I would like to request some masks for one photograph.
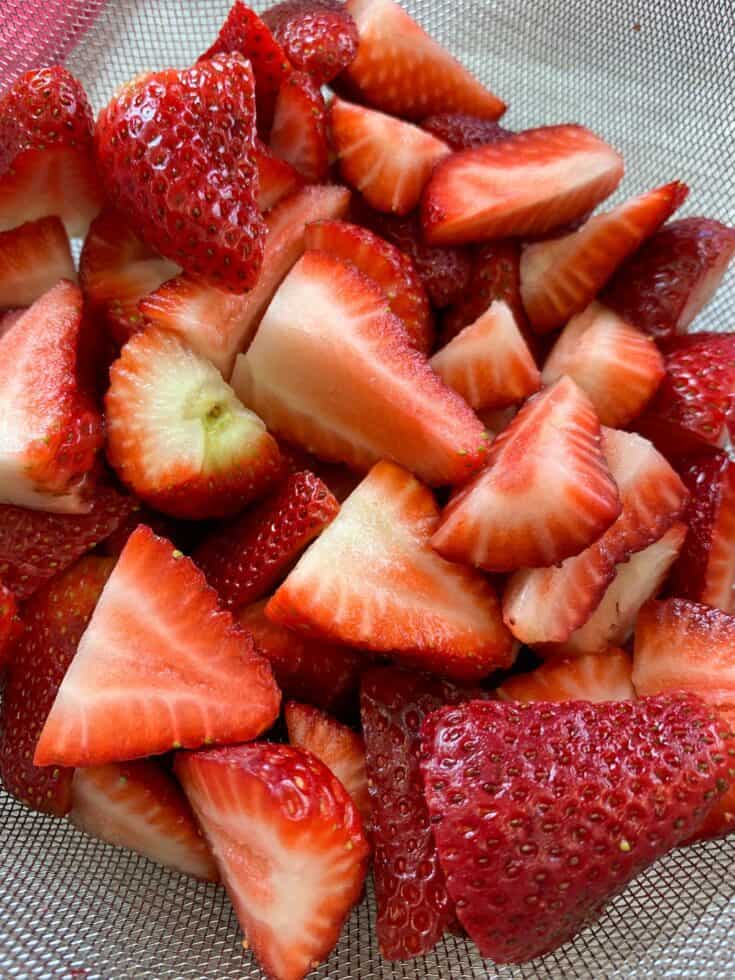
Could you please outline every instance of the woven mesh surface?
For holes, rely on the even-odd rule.
[[[676,178],[689,182],[693,192],[682,213],[704,213],[735,224],[735,20],[732,0],[410,0],[406,7],[511,105],[506,121],[511,128],[557,121],[584,122],[623,150],[629,171],[617,199]],[[250,956],[241,950],[238,927],[222,890],[168,872],[139,857],[88,839],[66,824],[32,814],[0,792],[0,978],[27,978],[255,980],[263,975]],[[381,962],[374,939],[372,897],[355,911],[333,956],[314,976],[336,980],[470,980],[487,977],[566,980],[570,978],[731,978],[735,977],[735,838],[676,852],[650,870],[613,903],[603,920],[553,955],[522,968],[497,968],[479,959],[467,943],[452,937],[441,943],[433,955],[406,965]],[[66,63],[83,81],[98,108],[116,85],[140,71],[189,63],[212,39],[230,4],[225,0],[0,0],[0,87],[22,70],[66,57]],[[735,278],[732,271],[714,303],[698,318],[697,329],[735,329]]]

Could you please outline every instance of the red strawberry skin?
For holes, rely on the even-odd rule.
[[[291,64],[298,70],[308,73],[318,85],[327,84],[352,62],[358,50],[358,31],[354,20],[341,0],[284,0],[263,13],[262,19],[284,51]]]
[[[292,72],[283,81],[277,97],[270,139],[270,147],[275,154],[292,165],[307,182],[320,182],[327,180],[329,168],[329,145],[327,131],[327,112],[323,96],[319,87],[310,76],[302,72]]]
[[[606,903],[636,875],[695,832],[727,785],[726,745],[722,725],[698,697],[686,694],[600,704],[540,702],[518,706],[500,702],[472,702],[463,706],[445,708],[431,715],[423,725],[421,766],[437,849],[459,919],[483,955],[499,963],[524,962],[552,951],[599,917]]]
[[[0,671],[4,666],[10,656],[12,644],[21,628],[20,620],[18,616],[16,600],[14,594],[0,582]]]
[[[471,148],[500,141],[514,134],[492,120],[462,113],[447,113],[435,114],[424,119],[421,123],[421,127],[446,143],[456,150]]]

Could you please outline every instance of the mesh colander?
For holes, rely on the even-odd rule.
[[[589,125],[624,152],[628,170],[618,199],[678,177],[693,187],[682,213],[702,213],[735,224],[735,8],[730,0],[402,0],[407,9],[511,105],[506,121],[511,128],[568,120]],[[167,871],[139,857],[85,837],[64,822],[33,814],[0,791],[0,978],[76,978],[80,980],[191,978],[255,980],[263,975],[251,956],[241,949],[238,925],[222,890]],[[481,960],[466,941],[448,936],[430,956],[403,965],[381,961],[375,940],[372,892],[353,914],[331,959],[315,976],[335,980],[473,980],[487,977],[567,980],[571,978],[734,978],[735,974],[735,837],[674,852],[638,879],[611,906],[604,918],[554,954],[526,966],[497,968]],[[210,44],[231,3],[225,0],[0,0],[0,89],[27,68],[64,61],[86,86],[96,109],[119,83],[144,69],[188,64]],[[698,319],[696,329],[735,329],[735,277],[731,271],[714,302]]]

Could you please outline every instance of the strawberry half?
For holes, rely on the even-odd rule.
[[[484,118],[497,119],[506,109],[505,103],[487,89],[435,40],[431,37],[393,0],[348,0],[347,9],[356,22],[359,34],[359,45],[356,57],[337,80],[349,97],[394,115],[411,119],[420,119],[438,112],[465,112]]]
[[[418,203],[423,189],[436,163],[451,152],[445,143],[416,126],[383,113],[334,98],[329,113],[332,141],[339,163],[340,173],[344,181],[361,193],[370,206],[380,211],[404,215],[414,210]]]
[[[389,458],[415,471],[425,481],[435,485],[460,483],[480,467],[486,454],[485,430],[463,400],[442,383],[423,356],[411,346],[400,320],[390,311],[384,291],[350,264],[321,252],[309,251],[295,265],[276,293],[246,354],[238,356],[232,382],[240,398],[263,418],[271,431],[327,459],[339,461],[364,470],[381,458]]]
[[[445,112],[432,115],[422,120],[421,127],[456,150],[466,149],[497,142],[511,135],[511,131],[502,127],[493,120],[464,113]]]
[[[524,249],[520,265],[522,299],[533,329],[540,333],[556,329],[566,323],[572,315],[580,312],[592,301],[623,261],[666,221],[687,197],[689,187],[679,182],[672,182],[631,199],[610,211],[591,218],[577,230],[565,236],[531,244]]]
[[[432,545],[447,558],[498,572],[558,563],[588,546],[612,524],[620,513],[621,506],[616,486],[601,451],[599,423],[588,398],[569,378],[563,378],[552,387],[531,398],[491,445],[486,468],[453,495],[432,538]]]
[[[0,672],[9,659],[12,645],[21,628],[21,623],[17,613],[17,603],[14,594],[4,585],[0,582]]]
[[[76,280],[76,274],[68,237],[63,225],[58,217],[52,216],[25,223],[8,231],[0,232],[0,308],[16,308],[29,306],[58,283],[60,279]]]
[[[513,662],[511,639],[501,622],[499,606],[493,589],[479,573],[444,560],[430,547],[430,538],[438,520],[438,509],[431,492],[402,468],[385,461],[378,463],[343,505],[334,521],[309,548],[266,607],[268,616],[279,623],[315,636],[391,655],[455,679],[476,679]]]
[[[241,404],[214,366],[182,344],[176,336],[151,327],[128,341],[110,372],[110,387],[105,398],[109,461],[122,479],[145,503],[174,517],[198,518],[234,515],[273,484],[282,470],[278,447],[259,418]]]
[[[250,64],[238,55],[218,55],[215,61],[205,61],[185,70],[170,69],[141,76],[122,87],[98,116],[95,133],[97,165],[107,197],[147,245],[194,276],[228,291],[241,293],[255,285],[263,258],[265,226],[257,206],[258,186],[254,149],[255,127],[254,79]]]
[[[70,820],[77,828],[103,841],[132,850],[159,864],[206,881],[219,881],[219,876],[211,854],[202,837],[186,798],[176,782],[162,765],[151,759],[77,769],[73,774]]]
[[[354,20],[341,0],[283,0],[264,12],[262,18],[285,53],[290,62],[297,70],[308,73],[317,85],[324,85],[330,82],[353,61],[358,49],[358,31]]]
[[[210,845],[240,924],[266,975],[281,980],[300,980],[331,952],[337,942],[345,919],[360,897],[367,868],[369,849],[358,812],[343,786],[315,756],[289,746],[263,743],[177,755],[175,769]]]
[[[270,135],[270,147],[275,154],[290,163],[300,175],[310,182],[325,181],[329,171],[329,147],[327,131],[327,112],[324,100],[318,85],[304,72],[292,72],[282,82],[275,105],[274,119]]]
[[[80,83],[64,68],[58,65],[29,71],[16,80],[0,99],[0,231],[51,215],[60,217],[71,236],[82,236],[102,205],[102,196],[94,165],[92,140],[93,118],[88,99]]]
[[[88,766],[158,754],[175,748],[244,741],[254,738],[270,726],[278,715],[280,696],[267,661],[254,651],[250,638],[234,623],[230,614],[219,609],[216,595],[193,563],[142,524],[131,536],[117,562],[60,687],[37,744],[34,765]]]
[[[277,156],[260,140],[256,140],[254,153],[258,171],[258,207],[264,215],[281,200],[300,189],[303,184],[303,179],[299,173],[291,164]]]
[[[574,659],[544,664],[527,673],[511,677],[496,689],[500,700],[526,703],[538,701],[552,702],[581,701],[597,702],[633,700],[636,696],[632,683],[632,664],[630,656],[620,648],[610,648],[601,653],[584,655]]]
[[[453,154],[437,166],[425,189],[422,201],[422,224],[429,244],[456,244],[512,236],[534,236],[568,223],[585,214],[612,193],[623,175],[623,163],[619,153],[588,129],[575,125],[560,125],[527,130],[510,136],[502,141]]]
[[[522,963],[560,947],[601,915],[607,902],[639,873],[695,832],[727,785],[726,743],[720,722],[698,697],[683,695],[593,704],[580,702],[515,705],[498,702],[474,702],[437,711],[422,726],[422,772],[439,858],[459,920],[481,953],[497,963]]]

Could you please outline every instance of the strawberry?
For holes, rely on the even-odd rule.
[[[205,61],[182,71],[171,69],[143,75],[123,86],[98,116],[95,134],[96,157],[101,180],[111,204],[128,219],[133,229],[148,246],[199,279],[239,294],[255,285],[263,258],[265,226],[257,206],[258,189],[257,170],[254,154],[255,120],[254,85],[252,68],[240,55],[218,55],[214,61]]]
[[[377,282],[385,292],[391,311],[402,320],[406,332],[416,349],[427,355],[433,344],[433,326],[428,298],[411,259],[398,248],[365,228],[344,221],[322,220],[307,226],[305,237],[306,249],[325,252],[353,264],[357,269]]]
[[[598,538],[620,514],[621,506],[616,486],[601,451],[599,423],[587,396],[568,378],[563,378],[553,386],[530,399],[491,446],[486,468],[451,497],[431,544],[445,557],[495,571],[555,564],[579,552]]]
[[[664,350],[666,374],[654,398],[643,415],[636,421],[636,428],[671,460],[707,449],[724,447],[728,439],[727,426],[735,428],[735,403],[733,399],[735,388],[735,333],[702,333],[690,336],[676,337],[667,343]]]
[[[410,119],[420,119],[439,112],[463,112],[494,120],[502,115],[506,107],[500,99],[487,89],[436,41],[431,37],[393,0],[348,0],[347,9],[356,22],[359,34],[358,54],[338,79],[339,84],[354,99],[388,113]]]
[[[515,704],[480,702],[444,708],[430,715],[422,727],[422,773],[439,859],[460,921],[483,955],[498,963],[522,963],[555,950],[600,916],[607,902],[640,872],[696,831],[727,785],[726,738],[710,709],[697,696],[683,695],[593,704],[584,702]]]
[[[78,287],[63,279],[32,305],[0,339],[0,502],[59,513],[83,513],[90,509],[84,494],[103,439],[100,415],[81,382],[82,295]]]
[[[533,236],[569,222],[589,211],[615,189],[623,174],[623,160],[616,151],[588,129],[573,124],[525,130],[496,143],[457,152],[437,166],[425,189],[422,201],[422,221],[427,241],[431,244],[456,244],[512,236]]]
[[[545,362],[542,377],[545,384],[551,384],[563,375],[570,377],[588,395],[602,424],[611,427],[624,427],[638,416],[653,396],[665,374],[664,360],[653,340],[605,306],[593,301],[583,312],[573,316],[558,338]]]
[[[51,215],[59,215],[71,236],[83,235],[89,223],[101,206],[102,196],[94,166],[92,140],[93,116],[87,97],[80,83],[64,68],[58,65],[29,71],[16,80],[0,99],[0,231]]]
[[[307,470],[289,475],[276,494],[235,520],[218,528],[206,538],[192,556],[209,583],[219,594],[221,604],[226,608],[236,609],[264,597],[288,572],[304,549],[336,516],[340,506],[322,481]]]
[[[193,563],[143,524],[131,536],[117,562],[60,687],[37,744],[34,765],[88,766],[158,754],[180,747],[195,748],[204,744],[238,742],[254,738],[268,727],[278,715],[280,696],[266,660],[254,651],[251,640],[217,604],[217,597]]]
[[[315,756],[289,746],[261,743],[177,755],[175,769],[210,845],[240,924],[266,976],[281,980],[300,980],[331,952],[339,938],[344,921],[361,894],[367,868],[369,849],[358,812],[340,782]]]
[[[310,221],[344,216],[349,204],[349,192],[344,188],[333,186],[315,186],[304,188],[278,202],[266,217],[267,233],[263,264],[258,281],[251,291],[239,297],[196,281],[185,275],[170,281],[141,302],[140,310],[147,322],[180,335],[187,345],[210,360],[229,379],[237,352],[247,348],[261,318],[282,280],[304,251],[304,228]]]
[[[18,615],[16,599],[13,592],[0,582],[0,672],[9,659],[12,645],[21,629],[21,624]]]
[[[362,480],[362,474],[348,468],[342,464],[325,462],[319,459],[299,446],[285,442],[279,444],[286,471],[292,473],[308,469],[322,481],[340,504],[348,497]]]
[[[562,326],[573,315],[580,312],[592,301],[622,262],[636,250],[646,238],[655,232],[686,199],[689,187],[679,182],[672,182],[626,201],[612,210],[591,218],[577,230],[563,236],[531,244],[523,250],[520,269],[522,299],[531,324],[537,332],[544,333]]]
[[[271,486],[281,471],[278,447],[256,415],[243,406],[212,364],[183,345],[177,337],[152,327],[130,339],[110,371],[110,387],[105,399],[109,460],[121,478],[144,502],[174,517],[194,518],[231,516]]]
[[[30,306],[61,279],[75,280],[76,276],[69,240],[63,225],[58,217],[52,216],[25,223],[8,231],[0,232],[0,309]]]
[[[159,864],[206,881],[218,881],[219,876],[211,854],[202,837],[186,798],[172,776],[156,761],[146,759],[77,769],[73,777],[70,819],[76,827],[99,839],[134,851]]]
[[[341,176],[347,184],[359,190],[369,205],[379,211],[404,215],[415,209],[423,189],[436,163],[451,152],[445,143],[414,125],[377,111],[336,99],[331,104],[329,114],[332,142],[338,159]]]
[[[321,91],[309,75],[302,72],[292,72],[282,82],[275,105],[274,119],[270,137],[270,147],[275,154],[288,162],[309,182],[325,181],[329,170],[329,146],[327,132],[327,111]]]
[[[46,585],[24,605],[22,633],[14,646],[8,669],[0,715],[0,780],[7,791],[30,807],[57,816],[64,816],[70,809],[73,770],[64,767],[38,768],[32,762],[36,744],[59,688],[114,564],[111,559],[86,556]]]
[[[254,152],[258,171],[258,206],[263,215],[283,199],[301,188],[303,184],[303,180],[300,174],[291,164],[277,156],[260,140],[256,140]]]
[[[451,340],[432,357],[431,365],[448,386],[459,393],[474,409],[501,408],[522,401],[541,387],[541,376],[509,306],[504,301],[494,301],[488,310]]]
[[[432,115],[422,120],[421,127],[449,145],[455,150],[467,149],[500,141],[511,135],[511,131],[504,128],[493,120],[464,113],[446,112]]]
[[[392,655],[407,662],[456,679],[476,679],[513,662],[510,636],[501,624],[499,605],[492,588],[478,572],[447,562],[430,547],[430,537],[438,521],[438,508],[430,491],[402,468],[385,461],[378,463],[343,505],[334,521],[309,548],[267,605],[267,615],[277,622],[318,637]]]
[[[632,682],[632,664],[630,656],[620,648],[609,648],[602,653],[584,655],[573,659],[544,664],[530,672],[510,677],[497,690],[498,697],[505,701],[528,702],[542,701],[549,702],[583,701],[595,702],[632,700],[636,697]]]
[[[486,432],[464,401],[441,382],[424,357],[411,346],[400,320],[390,311],[384,291],[350,264],[321,252],[309,251],[298,261],[278,290],[247,353],[238,357],[232,383],[241,400],[259,414],[273,432],[321,456],[365,470],[380,458],[389,458],[415,471],[424,481],[437,485],[460,482],[482,465],[486,452]]]
[[[669,587],[671,594],[704,603],[735,615],[735,463],[724,452],[707,453],[683,460],[679,467],[681,477],[690,494],[683,518],[689,529],[681,554],[672,571]]]
[[[364,741],[363,737],[312,705],[290,702],[285,706],[284,713],[290,743],[313,754],[325,764],[345,788],[361,815],[367,828],[370,812],[370,800],[367,778]]]
[[[682,599],[648,602],[640,612],[636,626],[633,666],[633,684],[639,696],[683,690],[693,692],[717,711],[724,725],[735,731],[735,685],[733,681],[735,662],[735,618],[719,610]],[[718,836],[735,831],[735,745],[730,737],[728,752],[730,787],[695,835],[697,839]]]
[[[678,333],[685,333],[696,316],[712,298],[735,251],[735,230],[711,219],[700,217],[689,217],[665,225],[622,265],[605,290],[603,298],[606,303],[641,329],[657,338],[668,338]]]
[[[271,30],[275,39],[281,46],[290,62],[297,70],[308,73],[318,86],[329,83],[354,60],[358,46],[358,31],[354,20],[341,0],[283,0],[264,12],[262,17],[263,21]]]

